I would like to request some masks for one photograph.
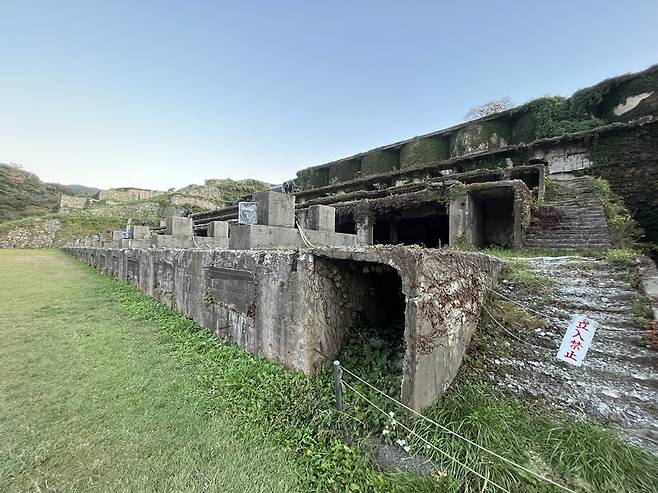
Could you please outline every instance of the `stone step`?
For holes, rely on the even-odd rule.
[[[545,243],[550,242],[570,242],[593,243],[610,243],[607,237],[601,236],[595,237],[589,236],[567,235],[558,236],[552,235],[544,236],[540,236],[526,235],[526,241],[540,241]]]
[[[551,210],[570,211],[574,211],[595,213],[599,213],[604,214],[602,206],[594,204],[588,206],[580,205],[572,205],[561,203],[557,203],[553,204],[546,204],[542,205],[540,210]]]
[[[593,242],[598,242],[609,243],[608,237],[603,235],[580,235],[574,234],[570,235],[566,234],[558,235],[539,235],[527,234],[525,238],[529,240],[534,239],[544,241],[549,241],[553,240],[558,241],[570,241]]]
[[[603,245],[610,249],[610,243],[604,239],[603,240],[599,239],[590,241],[584,241],[579,239],[559,238],[541,238],[529,237],[531,238],[526,238],[524,243],[527,245],[537,245],[541,244],[548,247],[552,245]]]
[[[537,237],[556,238],[560,237],[567,238],[595,238],[608,239],[608,235],[604,233],[594,232],[596,233],[576,230],[545,230],[541,230],[527,231],[525,235],[529,237],[533,236]]]
[[[543,229],[555,231],[556,230],[576,230],[576,229],[592,231],[603,231],[607,230],[607,224],[595,222],[585,221],[568,220],[566,221],[560,221],[549,226],[544,226],[540,223],[531,223],[529,230],[530,229]]]
[[[541,242],[536,243],[528,243],[524,244],[524,247],[530,249],[543,249],[566,250],[576,250],[574,251],[585,250],[606,251],[610,249],[610,245],[606,244],[589,244],[567,243],[559,243],[545,244]]]
[[[576,229],[529,229],[526,233],[527,236],[554,237],[575,237],[575,236],[587,238],[602,238],[607,239],[608,235],[604,232],[598,230]]]
[[[526,236],[544,236],[548,238],[564,237],[565,238],[598,238],[607,239],[609,236],[604,232],[599,232],[583,231],[575,229],[576,230],[552,230],[542,229],[540,230],[531,230],[526,232]]]

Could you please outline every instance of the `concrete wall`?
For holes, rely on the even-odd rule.
[[[204,198],[181,194],[175,194],[170,197],[170,204],[177,206],[183,206],[194,207],[198,209],[211,210],[215,210],[218,206],[214,201],[208,200]]]
[[[77,209],[84,209],[89,207],[91,200],[89,197],[77,196],[72,196],[63,194],[60,200],[59,211],[63,211]]]
[[[475,329],[487,286],[495,281],[500,265],[493,257],[480,254],[391,246],[378,248],[320,249],[303,251],[155,250],[72,247],[65,249],[71,254],[107,273],[136,286],[148,295],[188,316],[215,333],[227,338],[249,351],[311,375],[323,362],[336,357],[351,319],[348,308],[378,301],[345,294],[358,292],[358,282],[350,281],[350,276],[336,266],[334,278],[326,274],[332,268],[329,259],[383,264],[398,271],[406,301],[404,338],[406,343],[401,397],[417,410],[433,403],[449,385],[458,370],[465,350]]]
[[[154,190],[150,190],[134,188],[119,188],[115,189],[100,190],[97,195],[98,200],[103,200],[119,202],[127,202],[146,199],[162,194],[163,192]]]
[[[450,203],[449,214],[450,245],[455,245],[462,242],[480,247],[491,245],[499,245],[516,248],[520,248],[523,244],[525,233],[530,223],[531,211],[531,195],[525,183],[519,180],[504,181],[456,186],[451,189],[453,198]]]
[[[586,169],[591,167],[592,163],[589,158],[588,152],[584,144],[578,143],[579,144],[561,145],[554,146],[544,149],[537,149],[530,154],[530,159],[534,161],[541,161],[546,163],[549,174],[569,173]]]

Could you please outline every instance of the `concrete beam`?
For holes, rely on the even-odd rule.
[[[229,249],[234,250],[275,249],[285,249],[308,248],[302,239],[299,231],[295,228],[291,228],[260,225],[240,225],[230,228]],[[314,246],[356,246],[360,244],[357,235],[323,231],[307,230],[304,234]]]

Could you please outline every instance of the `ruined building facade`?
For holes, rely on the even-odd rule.
[[[574,94],[570,99],[546,98],[497,114],[298,172],[294,193],[260,192],[246,199],[257,204],[257,224],[238,224],[238,204],[187,218],[170,218],[160,231],[135,229],[105,238],[85,239],[69,249],[74,255],[128,282],[251,351],[309,374],[337,355],[349,327],[364,317],[375,326],[383,319],[402,319],[405,355],[400,397],[416,409],[433,403],[454,378],[477,322],[486,290],[495,284],[501,264],[485,254],[442,248],[446,246],[606,250],[612,244],[605,212],[593,178],[605,177],[644,228],[647,240],[658,242],[658,66],[648,70],[611,79]]]

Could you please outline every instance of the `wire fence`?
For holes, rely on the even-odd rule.
[[[385,410],[382,406],[376,403],[363,392],[356,388],[353,382],[346,381],[345,374],[351,379],[364,385],[369,389],[379,395],[399,409],[403,410],[413,417],[425,423],[431,429],[435,429],[454,438],[463,443],[464,447],[471,446],[488,455],[510,466],[531,476],[535,479],[552,485],[566,492],[575,493],[575,491],[494,451],[443,425],[408,406],[397,399],[389,395],[347,368],[343,367],[339,361],[334,361],[334,381],[336,410],[344,414],[349,414],[349,410],[345,409],[344,390],[347,389],[366,404],[390,420],[393,416]],[[475,468],[446,451],[420,434],[416,430],[397,419],[394,422],[407,432],[411,436],[424,444],[427,448],[435,451],[456,466],[484,481],[483,492],[486,485],[490,485],[503,492],[510,493],[508,489],[479,472]]]

